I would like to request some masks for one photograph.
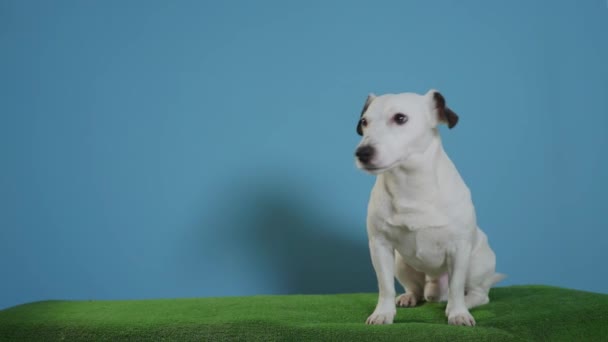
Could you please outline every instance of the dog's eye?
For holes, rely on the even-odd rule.
[[[360,124],[364,127],[367,127],[368,123],[366,119],[365,118],[361,118],[360,120]]]
[[[394,118],[395,123],[396,123],[400,125],[405,124],[408,120],[408,116],[402,113],[397,113],[396,115],[395,113],[393,120]]]

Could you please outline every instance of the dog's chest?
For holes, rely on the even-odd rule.
[[[435,271],[441,271],[445,263],[446,249],[446,244],[444,238],[444,234],[441,233],[442,228],[427,228],[415,231],[409,230],[403,227],[396,227],[387,227],[387,231],[394,248],[400,253],[407,263],[419,271],[427,273],[435,273]]]

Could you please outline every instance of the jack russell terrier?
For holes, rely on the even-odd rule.
[[[449,324],[456,325],[475,326],[475,321],[468,309],[490,302],[488,294],[491,287],[505,276],[495,272],[495,256],[484,233],[478,226],[470,192],[453,163],[444,151],[437,124],[446,123],[450,129],[458,123],[458,116],[447,106],[444,98],[438,91],[430,90],[424,95],[412,93],[377,95],[369,94],[356,130],[363,137],[356,150],[356,163],[358,168],[377,176],[368,205],[367,226],[372,263],[377,276],[379,297],[377,305],[366,324],[392,324],[397,306],[414,307],[422,301],[448,301],[445,312]],[[396,277],[407,291],[395,299],[394,277]]]

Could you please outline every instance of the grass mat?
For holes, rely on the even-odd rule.
[[[149,340],[202,341],[249,340],[373,341],[397,341],[414,340],[437,341],[502,341],[525,340],[576,341],[608,341],[608,295],[544,286],[511,286],[491,289],[491,303],[471,310],[477,322],[477,327],[450,327],[444,314],[445,303],[427,303],[415,308],[398,308],[394,325],[368,326],[363,323],[375,306],[377,294],[300,295],[293,295],[117,301],[45,301],[21,305],[0,311],[0,340],[83,341]]]

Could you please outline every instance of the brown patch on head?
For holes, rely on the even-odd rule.
[[[360,118],[362,118],[371,103],[376,96],[373,94],[369,94],[364,105],[360,115]],[[363,134],[361,120],[359,120],[357,126],[356,130],[359,135],[362,136]]]
[[[435,92],[433,95],[438,116],[439,121],[446,123],[450,129],[454,127],[458,122],[459,118],[457,114],[453,111],[450,108],[446,107],[446,103],[445,99],[439,92]]]

